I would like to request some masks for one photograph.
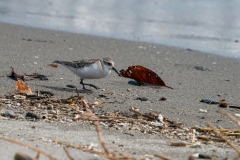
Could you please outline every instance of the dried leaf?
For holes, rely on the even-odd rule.
[[[27,76],[33,79],[30,80],[37,78],[35,79],[44,80],[48,80],[47,76],[37,73],[33,73],[30,75],[24,74]],[[25,78],[24,80],[26,80]]]
[[[35,78],[24,75],[22,79],[25,81],[35,80]]]
[[[150,84],[163,86],[168,88],[173,89],[172,87],[166,86],[164,81],[154,72],[149,69],[146,68],[142,66],[138,65],[139,66],[129,66],[127,70],[122,70],[120,71],[120,75],[126,78],[130,78],[135,80],[141,85],[146,84]]]
[[[45,75],[41,75],[37,73],[34,73],[30,75],[25,75],[27,74],[23,75],[16,73],[13,67],[11,67],[12,70],[10,75],[7,77],[13,78],[11,79],[17,80],[22,79],[20,80],[26,81],[35,80],[35,78],[37,78],[41,80],[46,80],[46,78],[44,79],[45,78],[41,78]]]
[[[31,90],[23,81],[19,80],[16,82],[16,88],[14,92],[16,94],[17,94],[32,95],[33,93]]]
[[[13,67],[9,67],[12,69],[11,74],[7,77],[9,77],[15,80],[22,79],[23,79],[23,75],[21,75],[15,72]]]

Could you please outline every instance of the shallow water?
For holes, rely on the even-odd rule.
[[[10,23],[35,27],[51,29],[79,33],[124,39],[138,41],[148,42],[184,48],[222,55],[236,58],[240,58],[240,1],[236,0],[229,1],[227,0],[203,0],[199,1],[187,0],[151,0],[147,1],[143,0],[104,0],[100,1],[94,0],[47,0],[43,1],[15,0],[0,0],[0,21]]]

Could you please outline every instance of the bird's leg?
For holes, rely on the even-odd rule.
[[[87,85],[96,89],[100,89],[100,88],[94,85],[90,84],[83,83],[83,79],[81,79],[80,84],[82,84],[84,90],[88,90],[85,88],[85,85]]]

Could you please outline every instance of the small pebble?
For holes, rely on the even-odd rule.
[[[149,99],[146,97],[137,97],[136,100],[147,101]]]
[[[51,110],[50,109],[49,114],[56,114],[56,111],[55,110]]]
[[[34,113],[32,112],[27,112],[25,117],[28,118],[40,119],[40,117]]]
[[[6,105],[9,109],[12,105],[13,104],[6,104]]]
[[[151,122],[151,125],[159,127],[159,126],[163,126],[163,124],[159,122]]]
[[[38,108],[42,107],[41,106],[41,103],[35,103],[34,106]]]
[[[33,160],[33,158],[23,153],[17,152],[14,157],[14,160]]]
[[[63,117],[62,120],[65,121],[68,119],[65,117]]]
[[[54,95],[52,92],[48,91],[40,91],[41,94],[45,95],[49,94],[47,95],[54,96]]]
[[[72,123],[74,121],[70,119],[66,119],[66,121]]]
[[[235,114],[236,117],[240,117],[240,114]]]
[[[14,98],[17,99],[26,99],[26,96],[20,95],[14,95]]]
[[[9,104],[13,103],[9,100],[5,101],[5,104]]]
[[[53,105],[52,104],[48,104],[47,108],[48,110],[52,110],[53,109]]]
[[[74,85],[65,85],[69,88],[76,88],[76,86]]]
[[[163,122],[163,118],[164,119],[161,113],[160,115],[159,113],[158,118],[160,122]]]
[[[162,97],[158,100],[162,101],[166,101],[167,99],[168,98]]]
[[[207,113],[207,110],[205,109],[199,109],[199,112],[203,113]]]
[[[212,70],[208,68],[203,66],[194,66],[195,69],[202,71],[210,71]]]
[[[11,110],[4,110],[6,111],[2,114],[7,117],[12,117],[12,118],[16,116],[15,112]]]

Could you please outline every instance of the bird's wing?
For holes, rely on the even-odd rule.
[[[54,63],[63,64],[61,65],[70,66],[76,68],[83,68],[97,62],[97,61],[101,61],[98,59],[92,59],[88,60],[84,59],[82,60],[70,62],[64,61],[54,61]]]

